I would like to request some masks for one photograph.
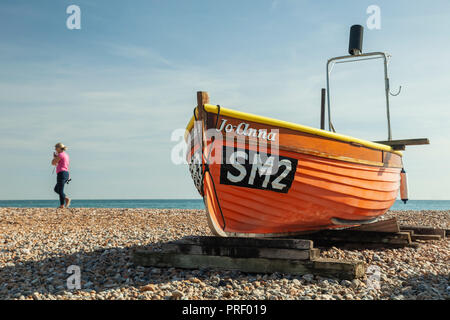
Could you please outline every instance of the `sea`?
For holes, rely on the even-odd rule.
[[[204,209],[204,204],[202,199],[100,199],[96,200],[90,199],[86,200],[80,199],[73,199],[70,206],[76,208],[156,208],[161,209],[165,208],[176,209]],[[410,200],[405,204],[398,199],[390,210],[450,210],[450,200]],[[35,207],[46,208],[59,207],[59,200],[0,200],[0,207],[7,207],[30,208]]]

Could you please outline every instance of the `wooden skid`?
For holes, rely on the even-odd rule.
[[[186,268],[190,269],[203,268],[234,270],[251,273],[275,273],[273,272],[296,274],[315,274],[325,276],[332,276],[344,279],[353,279],[362,277],[365,272],[365,267],[363,262],[359,261],[347,261],[332,259],[299,260],[283,259],[249,258],[239,258],[223,256],[203,255],[171,253],[154,252],[143,250],[136,250],[133,256],[133,262],[137,265],[146,266],[165,267]]]
[[[420,240],[424,241],[433,240],[438,240],[447,236],[448,230],[439,228],[426,227],[410,226],[405,225],[399,226],[395,217],[394,218],[356,227],[345,230],[350,231],[356,230],[361,231],[391,232],[408,232],[410,235],[412,241]]]
[[[441,235],[425,235],[421,234],[417,235],[418,234],[412,234],[411,237],[412,241],[420,240],[425,241],[440,240],[442,239]]]
[[[313,249],[313,241],[309,240],[299,239],[266,238],[255,238],[233,237],[202,236],[197,237],[180,239],[177,243],[193,244],[205,246],[221,246],[244,247],[274,248],[285,249]]]
[[[411,244],[411,235],[407,232],[387,232],[365,231],[346,229],[348,230],[326,230],[307,235],[309,239],[313,240],[315,244],[323,245],[347,243],[362,244],[374,244],[386,246],[406,246]]]
[[[372,231],[383,232],[400,232],[400,229],[396,218],[395,217],[390,219],[379,221],[372,223],[355,227],[346,230]]]
[[[253,247],[247,247],[215,246],[211,246],[181,243],[174,242],[176,243],[171,243],[163,244],[162,249],[164,253],[177,253],[199,255],[205,255],[224,256],[246,258],[267,258],[288,259],[305,260],[317,258],[319,255],[319,249],[283,249],[275,248]]]
[[[413,226],[401,225],[400,228],[402,231],[406,230],[410,230],[414,232],[415,235],[439,235],[443,238],[447,237],[449,232],[445,229],[428,227],[423,227]]]
[[[362,231],[391,232],[405,232],[409,233],[412,241],[420,240],[424,241],[439,240],[446,237],[447,230],[438,228],[426,227],[409,226],[405,225],[399,226],[395,217],[394,218],[356,227],[348,229],[346,231],[355,231],[353,230]]]

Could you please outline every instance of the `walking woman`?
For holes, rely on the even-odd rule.
[[[65,152],[68,148],[61,143],[56,143],[55,148],[56,152],[53,153],[53,159],[51,163],[56,166],[57,180],[54,190],[58,195],[59,193],[60,204],[59,208],[64,208],[64,203],[66,208],[70,206],[71,199],[67,197],[64,192],[64,187],[66,183],[69,178],[69,155]]]

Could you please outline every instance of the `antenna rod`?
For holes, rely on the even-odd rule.
[[[324,130],[325,128],[325,100],[326,90],[327,89],[323,88],[321,90],[321,116],[320,125],[320,129]]]

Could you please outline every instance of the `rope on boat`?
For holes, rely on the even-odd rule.
[[[220,110],[220,105],[217,105],[218,108],[216,122],[215,127],[217,130],[218,120],[219,122]]]
[[[197,187],[197,189],[201,189],[199,191],[202,197],[204,197],[204,193],[203,189],[204,183],[204,174],[203,170],[202,163],[200,164],[201,168],[201,182],[200,187]],[[203,141],[200,137],[199,139],[199,147],[201,151],[202,154],[201,159],[203,159]],[[200,134],[196,128],[195,124],[194,126],[194,135],[194,147],[195,145],[195,137],[200,135]],[[196,108],[194,108],[193,110],[194,120],[195,118],[195,123],[198,121],[196,114]],[[195,161],[195,158],[192,160],[190,161]],[[193,157],[195,153],[196,152],[194,152]],[[195,181],[194,179],[194,183],[195,185]]]
[[[331,121],[330,121],[329,125],[330,123],[330,127],[331,131],[335,133],[336,131]]]

